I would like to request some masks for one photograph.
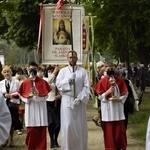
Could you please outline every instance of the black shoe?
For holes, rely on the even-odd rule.
[[[55,142],[54,147],[55,145],[55,149],[56,148],[60,147],[58,143],[59,142]]]
[[[7,140],[9,139],[7,139],[4,144],[0,145],[3,147],[6,147],[9,141]]]
[[[96,126],[98,126],[98,124],[97,120],[93,119],[92,119]]]
[[[55,145],[51,145],[50,148],[55,148]]]
[[[54,142],[51,142],[51,144],[50,148],[55,148],[55,146]]]

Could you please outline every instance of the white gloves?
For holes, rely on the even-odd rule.
[[[74,73],[72,73],[69,78],[69,84],[73,84],[73,80],[76,78],[76,74]]]
[[[74,106],[79,105],[80,101],[77,97],[73,102],[73,104]]]

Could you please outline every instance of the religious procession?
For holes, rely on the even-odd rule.
[[[150,74],[149,47],[148,43],[141,43],[138,34],[141,31],[145,37],[150,33],[146,33],[136,24],[134,29],[132,19],[125,7],[131,8],[134,2],[122,2],[114,1],[113,6],[111,1],[93,0],[44,0],[34,2],[22,1],[20,0],[16,2],[7,2],[1,1],[0,5],[5,11],[2,18],[5,20],[5,30],[0,33],[0,150],[7,150],[11,149],[18,150],[87,150],[150,150],[150,116],[149,111],[150,107],[149,103],[150,89]],[[136,4],[137,8],[144,9],[150,5],[147,0]],[[9,5],[14,6],[13,10],[8,9]],[[0,28],[4,25],[4,23],[0,23]],[[10,16],[10,11],[13,11],[12,16]],[[117,14],[114,10],[118,11]]]

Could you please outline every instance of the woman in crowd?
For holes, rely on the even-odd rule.
[[[4,96],[8,107],[11,114],[12,122],[10,133],[10,138],[2,145],[5,146],[8,144],[9,147],[14,147],[15,145],[13,139],[14,134],[14,130],[22,129],[22,125],[19,119],[18,110],[18,105],[20,104],[20,100],[18,96],[15,96],[15,94],[18,90],[20,85],[19,81],[16,79],[12,78],[12,71],[10,67],[8,66],[4,66],[2,70],[2,72],[1,72],[4,77],[5,78],[1,81],[0,82],[0,91],[3,95]]]
[[[15,79],[19,80],[20,84],[25,80],[27,79],[25,75],[24,76],[24,72],[22,68],[17,68],[16,71],[16,73],[14,77]],[[24,118],[25,106],[24,102],[20,100],[20,103],[18,109],[19,118],[23,126],[24,122]],[[22,134],[22,130],[20,129],[21,130],[17,130],[18,135],[21,135]]]
[[[50,85],[52,89],[52,90],[49,94],[47,100],[47,104],[48,120],[48,130],[50,138],[50,148],[55,148],[59,147],[58,141],[58,137],[60,129],[60,109],[61,99],[61,95],[59,94],[55,84],[55,80],[59,70],[58,71],[58,66],[53,67],[51,66],[47,68],[48,74],[48,78],[47,78],[43,76],[44,72],[43,68],[41,67],[38,68],[37,76],[38,76],[46,80]]]
[[[128,90],[128,96],[124,104],[124,111],[125,117],[125,121],[124,121],[126,129],[127,129],[128,122],[128,118],[129,114],[133,114],[134,113],[134,109],[136,109],[136,111],[139,111],[138,104],[138,98],[137,93],[136,93],[132,83],[131,80],[130,80],[126,78],[126,74],[127,73],[124,72],[120,73],[120,75],[124,80]]]

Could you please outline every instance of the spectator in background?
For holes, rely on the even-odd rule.
[[[2,70],[2,73],[4,77],[4,80],[0,81],[0,91],[4,96],[8,107],[11,114],[12,122],[10,133],[10,137],[3,146],[6,146],[8,143],[8,146],[13,147],[15,146],[15,144],[13,140],[14,134],[14,130],[22,129],[22,125],[19,119],[18,110],[18,105],[20,104],[20,100],[18,96],[16,96],[16,92],[18,91],[20,84],[18,80],[13,78],[12,77],[12,71],[10,67],[8,66],[4,66]]]
[[[22,66],[23,74],[27,79],[28,77],[28,71],[26,66],[23,66],[23,68]]]
[[[119,76],[119,65],[115,64],[114,63],[114,67],[115,75]]]
[[[60,129],[60,111],[61,97],[60,92],[59,94],[55,81],[56,83],[56,78],[59,71],[58,66],[52,67],[53,66],[49,66],[47,69],[48,73],[48,76],[47,81],[50,85],[52,87],[52,91],[49,93],[49,97],[47,99],[48,118],[48,124],[49,122],[48,129],[50,137],[51,148],[55,148],[59,147],[58,140],[58,136]]]
[[[119,69],[119,73],[126,72],[127,70],[126,66],[125,68],[125,63],[120,63],[119,66],[118,71]]]
[[[12,76],[15,76],[17,67],[16,66],[12,66],[10,67],[12,71]]]
[[[98,61],[96,65],[97,67],[96,82],[97,84],[99,80],[104,77],[104,75],[105,67],[104,62],[100,61],[99,62]],[[97,116],[96,114],[93,118],[94,123],[98,126],[101,126],[101,107],[100,109],[101,106],[100,101],[97,97],[97,102],[96,103],[98,104],[98,108],[97,109],[98,111]],[[96,92],[95,95],[97,96]]]
[[[139,111],[138,100],[138,98],[137,93],[136,93],[132,83],[131,80],[130,81],[127,77],[126,79],[126,73],[124,72],[123,71],[120,75],[124,80],[126,84],[128,91],[128,96],[124,104],[124,109],[125,119],[124,123],[125,121],[125,126],[127,130],[128,122],[128,118],[129,114],[133,114],[135,110],[138,111]]]
[[[135,86],[137,81],[138,70],[137,66],[132,63],[131,64],[131,71],[132,69],[131,81],[132,81]]]
[[[148,73],[146,68],[145,68],[144,64],[140,64],[140,66],[138,74],[139,82],[140,86],[140,90],[141,92],[145,92],[146,81],[147,77],[147,73]]]
[[[48,78],[44,77],[43,72],[44,71],[42,67],[38,67],[38,69],[37,76],[41,78],[42,78],[48,82],[52,89],[50,93],[48,94],[47,103],[48,120],[48,130],[50,138],[50,148],[58,148],[59,146],[58,141],[58,137],[60,129],[60,109],[61,99],[61,95],[59,94],[55,84],[55,80],[59,70],[58,71],[58,66],[52,67],[53,66],[49,66],[47,69],[48,73]]]
[[[19,80],[20,84],[27,79],[25,75],[24,74],[23,69],[19,67],[19,68],[16,69],[16,75],[13,77],[18,80]],[[20,99],[20,103],[18,109],[19,118],[22,124],[23,127],[24,122],[24,118],[25,106],[23,105],[25,105],[23,101]],[[21,135],[22,134],[22,130],[20,129],[21,130],[17,130],[18,135]]]

